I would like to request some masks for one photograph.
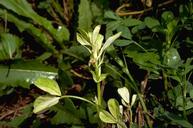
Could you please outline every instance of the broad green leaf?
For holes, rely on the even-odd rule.
[[[100,110],[99,116],[102,121],[106,123],[117,123],[116,119],[108,112],[104,110],[102,110],[101,112]]]
[[[106,25],[106,30],[105,37],[106,39],[113,35],[113,31],[115,31],[119,26],[121,22],[122,21],[110,21],[112,22],[108,22]]]
[[[123,88],[118,88],[118,90],[117,90],[122,99],[128,104],[130,104],[130,94],[127,88],[125,87],[121,87]]]
[[[37,78],[35,81],[34,79],[34,84],[39,88],[48,93],[52,95],[61,96],[61,92],[59,87],[56,81],[48,78],[42,77]]]
[[[132,37],[132,36],[128,27],[121,25],[117,28],[118,33],[119,32],[121,32],[121,36],[127,39],[131,39]]]
[[[29,88],[30,84],[32,84],[34,80],[40,77],[46,77],[52,79],[56,78],[57,74],[57,70],[54,68],[50,66],[47,66],[38,62],[34,61],[15,61],[10,65],[10,69],[9,66],[1,65],[0,66],[0,85],[17,86],[21,86],[25,88]]]
[[[170,49],[166,52],[166,53],[164,57],[164,64],[166,64],[168,66],[175,68],[177,66],[178,66],[181,61],[180,55],[179,54],[177,50],[178,49],[172,48]]]
[[[78,23],[79,25],[78,27],[81,29],[83,29],[87,31],[91,29],[92,21],[92,14],[90,10],[90,4],[89,0],[81,0],[80,2],[78,11],[79,13]]]
[[[160,26],[160,24],[158,20],[150,17],[146,17],[144,21],[148,28],[153,29],[159,26]]]
[[[121,116],[119,108],[119,104],[117,100],[115,99],[112,99],[108,100],[108,108],[110,112],[117,121],[120,120],[121,120]]]
[[[61,97],[47,96],[40,96],[37,98],[36,99],[34,103],[34,108],[33,112],[36,113],[37,113],[49,108],[50,107],[58,103],[60,98]]]

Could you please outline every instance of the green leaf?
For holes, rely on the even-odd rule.
[[[102,121],[106,123],[117,123],[116,119],[108,112],[104,110],[102,110],[101,112],[100,110],[99,116]]]
[[[165,112],[164,115],[174,123],[185,128],[192,128],[193,126],[193,125],[183,118],[177,115],[171,114],[173,113]]]
[[[132,36],[129,29],[127,28],[129,27],[123,26],[122,25],[118,27],[117,30],[119,32],[121,32],[121,36],[127,39],[131,39],[132,37]]]
[[[3,33],[2,35],[1,33],[0,40],[0,61],[3,60],[13,59],[17,57],[18,55],[18,57],[22,55],[19,54],[19,47],[21,46],[22,42],[18,37],[8,33]],[[16,54],[15,56],[12,54]]]
[[[117,100],[115,99],[111,99],[109,100],[108,101],[108,108],[110,112],[117,121],[121,120],[121,116],[119,108],[119,104]]]
[[[126,26],[129,27],[141,25],[143,22],[137,19],[131,18],[127,18],[121,21],[125,27]]]
[[[162,17],[162,21],[163,19],[166,24],[174,19],[174,16],[172,12],[170,11],[167,11],[163,12],[161,16]]]
[[[166,65],[174,68],[180,64],[181,60],[180,56],[177,50],[178,49],[172,48],[170,49],[166,52],[166,53],[164,57],[164,64],[166,64]]]
[[[104,18],[115,20],[119,20],[122,19],[118,16],[112,11],[105,11]]]
[[[50,107],[58,103],[60,98],[61,97],[47,96],[40,96],[35,100],[34,104],[34,108],[33,112],[36,113],[37,113],[49,108]]]
[[[117,20],[119,21],[112,21],[107,23],[106,26],[106,30],[105,37],[108,38],[113,35],[113,31],[117,29],[119,26],[121,22],[122,21]]]
[[[1,65],[0,66],[0,85],[16,86],[21,86],[25,88],[29,88],[30,84],[32,84],[34,80],[40,77],[46,77],[52,79],[56,78],[57,74],[57,70],[54,68],[50,66],[47,66],[38,62],[34,61],[13,61],[9,69],[9,66]]]
[[[88,0],[81,0],[79,6],[79,11],[78,9],[79,15],[78,22],[79,26],[78,26],[79,28],[87,31],[91,29],[92,21],[92,14],[90,10],[90,4]]]
[[[158,64],[159,65],[161,65],[161,62],[160,57],[158,52],[152,52],[154,51],[148,52],[142,52],[141,49],[140,51],[138,47],[136,50],[136,47],[128,47],[124,52],[127,54],[125,55],[133,59],[134,62],[139,66],[140,66],[140,68],[151,71],[157,74],[159,74],[158,70],[159,70]]]
[[[144,21],[148,28],[153,29],[157,28],[156,27],[160,26],[160,24],[158,20],[150,17],[146,17]]]
[[[120,31],[119,33],[117,33],[114,35],[108,38],[100,50],[99,55],[98,54],[99,58],[105,51],[116,39],[120,37],[121,33]]]
[[[48,35],[47,33],[42,31],[41,29],[37,28],[31,24],[27,22],[21,20],[13,15],[9,13],[5,14],[7,15],[7,19],[5,20],[9,20],[7,21],[14,23],[19,30],[21,32],[25,31],[32,35],[37,41],[37,42],[45,48],[52,51],[55,51],[55,49],[51,43],[50,38],[49,40]],[[4,14],[5,13],[4,10],[0,9],[0,17],[3,18],[5,17]]]
[[[72,125],[73,124],[80,125],[82,124],[81,119],[82,118],[79,113],[79,110],[77,109],[76,108],[72,101],[69,99],[65,99],[64,102],[64,104],[62,105],[59,104],[55,106],[50,109],[51,110],[55,111],[56,113],[51,119],[51,123],[55,125],[64,124],[68,124]]]
[[[59,87],[56,81],[48,78],[40,77],[38,78],[34,81],[34,84],[39,88],[46,92],[47,92],[52,95],[61,96],[61,92]]]
[[[115,40],[113,44],[116,46],[122,47],[125,46],[132,44],[134,42],[132,40],[128,40],[119,39]]]
[[[23,16],[31,19],[38,24],[48,31],[49,31],[49,32],[59,44],[62,44],[64,40],[68,40],[69,33],[67,29],[65,29],[65,32],[66,33],[62,34],[66,36],[61,36],[63,37],[56,35],[58,34],[58,30],[56,29],[52,26],[52,22],[43,17],[42,17],[35,12],[32,8],[30,4],[25,0],[9,0],[3,1],[1,0],[0,3],[2,5],[8,9],[11,10],[21,16]]]
[[[193,89],[191,90],[190,91],[190,96],[193,100]]]

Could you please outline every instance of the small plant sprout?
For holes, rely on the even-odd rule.
[[[99,33],[101,27],[99,24],[98,27],[97,25],[93,31],[94,32],[85,32],[84,30],[80,30],[78,34],[77,32],[77,38],[78,42],[88,50],[91,55],[90,56],[90,60],[88,65],[91,67],[90,71],[92,74],[94,80],[97,84],[98,101],[98,105],[100,106],[102,101],[100,85],[100,82],[106,78],[106,74],[102,74],[101,71],[101,66],[103,63],[105,52],[108,47],[121,35],[121,32],[118,33],[108,38],[104,44],[103,43],[104,36]]]
[[[122,104],[126,107],[129,112],[130,118],[130,124],[134,123],[132,121],[132,110],[131,109],[134,104],[136,100],[137,96],[138,95],[134,94],[133,95],[131,99],[131,103],[130,100],[130,95],[129,90],[125,87],[121,87],[123,88],[118,88],[118,90],[117,90],[122,99],[121,100]]]

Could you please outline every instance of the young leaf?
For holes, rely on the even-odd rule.
[[[115,99],[110,99],[108,102],[108,107],[110,112],[114,117],[116,120],[120,120],[121,116],[119,108],[119,104],[117,100]]]
[[[37,78],[34,82],[35,85],[39,88],[51,94],[52,95],[61,96],[61,92],[59,87],[56,81],[53,80],[48,78],[40,77],[41,78]]]
[[[95,41],[97,40],[101,26],[99,25],[97,25],[94,30],[92,36],[92,42],[95,43],[97,43]]]
[[[108,112],[104,110],[102,110],[101,112],[100,110],[99,116],[102,121],[106,123],[117,123],[116,119]]]
[[[34,103],[34,108],[33,112],[36,113],[37,113],[50,107],[58,103],[60,98],[60,97],[46,96],[41,96],[37,98]]]
[[[136,94],[133,94],[131,102],[131,107],[132,107],[136,100],[137,96]]]
[[[103,52],[104,54],[104,52],[116,39],[120,37],[121,33],[121,32],[118,33],[108,38],[106,42],[104,44],[100,51],[98,56],[100,57],[102,54]]]
[[[128,89],[125,87],[121,88],[117,88],[119,89],[117,90],[122,99],[128,104],[130,103],[130,95]]]

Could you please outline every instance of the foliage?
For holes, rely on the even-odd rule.
[[[30,0],[0,0],[0,109],[0,126],[19,127],[115,127],[123,128],[148,127],[185,127],[189,128],[193,127],[193,123],[191,119],[193,115],[193,86],[192,82],[193,62],[193,40],[192,36],[193,30],[193,4],[191,0],[183,1],[167,0],[163,1],[143,0],[134,1],[122,0],[42,0],[38,1]],[[29,102],[22,101],[20,97],[27,97],[26,90],[31,91],[30,95]],[[11,111],[14,116],[10,116],[9,111],[5,114],[6,108],[12,107],[17,112]],[[22,102],[22,107],[18,104],[17,100]],[[18,95],[18,98],[11,95]],[[26,95],[21,95],[23,91]]]

